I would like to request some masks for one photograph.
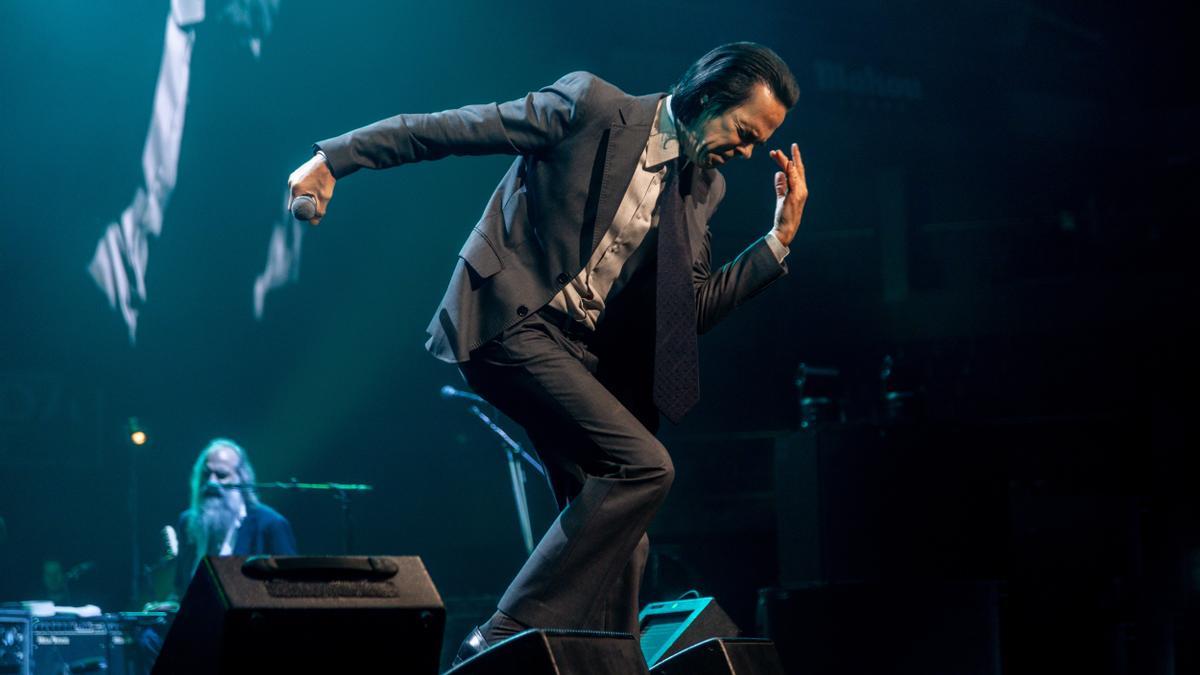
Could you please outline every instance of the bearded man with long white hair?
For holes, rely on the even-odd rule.
[[[193,467],[190,483],[190,506],[181,516],[177,531],[183,536],[176,567],[176,591],[181,598],[203,556],[210,555],[296,555],[296,543],[290,523],[275,510],[261,502],[253,486],[256,480],[254,470],[244,449],[230,439],[218,438],[210,442],[199,455]]]

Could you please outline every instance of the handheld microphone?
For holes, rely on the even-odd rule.
[[[290,208],[291,213],[295,219],[303,221],[310,221],[316,214],[316,203],[312,196],[307,195],[301,195],[293,199]]]
[[[178,556],[179,548],[178,536],[174,527],[168,525],[163,527],[161,533],[165,550],[165,554],[164,558],[173,559]]]
[[[158,560],[152,564],[146,564],[143,568],[143,573],[149,575],[154,573],[178,558],[179,548],[178,536],[176,530],[173,526],[167,525],[160,530],[161,543],[163,547],[162,551],[163,555]],[[146,611],[156,611],[154,610],[143,610]]]
[[[459,398],[482,404],[487,402],[483,398],[472,393],[460,390],[448,385],[441,387],[440,394],[444,399]]]

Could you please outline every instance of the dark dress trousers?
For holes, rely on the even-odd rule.
[[[637,632],[638,589],[648,547],[645,531],[671,485],[674,473],[670,455],[655,437],[659,418],[653,400],[656,256],[648,255],[616,297],[609,297],[595,333],[587,333],[545,306],[581,271],[613,219],[648,139],[660,94],[633,97],[589,73],[575,72],[524,98],[428,114],[402,114],[317,144],[339,179],[361,168],[381,168],[456,155],[517,154],[462,248],[448,287],[428,329],[427,349],[440,360],[457,363],[474,389],[525,428],[544,462],[562,511],[501,599],[500,609],[527,625]],[[716,170],[686,166],[678,179],[680,219],[687,227],[698,332],[702,333],[786,271],[762,238],[731,262],[712,271],[708,222],[724,194],[724,179]]]

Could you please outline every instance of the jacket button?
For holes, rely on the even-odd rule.
[[[559,285],[566,285],[570,280],[567,274],[561,272],[557,277],[557,281]]]
[[[517,314],[522,317],[526,316],[528,312],[527,306],[522,305],[517,308]]]

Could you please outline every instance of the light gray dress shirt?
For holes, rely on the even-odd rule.
[[[611,225],[606,231],[584,269],[551,300],[550,306],[568,315],[589,329],[595,329],[604,311],[607,298],[615,297],[655,243],[654,237],[648,236],[658,225],[658,202],[669,171],[678,170],[674,162],[680,155],[677,126],[669,105],[672,97],[668,96],[659,102],[647,143],[641,154],[632,178],[619,205]],[[767,244],[781,263],[789,251],[773,234],[767,234]]]

